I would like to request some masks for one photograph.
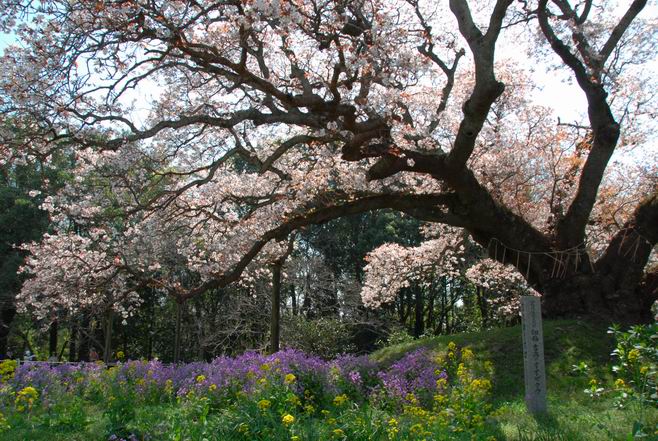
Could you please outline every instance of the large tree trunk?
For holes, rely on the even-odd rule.
[[[579,315],[627,324],[636,323],[647,323],[651,321],[651,307],[657,296],[655,285],[652,289],[644,284],[636,283],[629,285],[620,285],[618,280],[600,273],[595,273],[588,275],[577,275],[561,280],[556,280],[544,287],[542,300],[544,313],[547,317],[571,317]]]
[[[645,267],[654,245],[658,240],[658,230],[654,224],[658,219],[658,195],[652,195],[639,206],[634,215],[612,239],[603,255],[595,262],[590,264],[589,256],[583,254],[578,261],[573,257],[563,259],[562,271],[553,270],[547,278],[548,272],[537,278],[539,291],[543,294],[544,309],[547,316],[552,317],[582,314],[627,324],[632,323],[649,322],[651,318],[650,306],[658,299],[658,289],[650,282],[657,272],[655,268],[645,273]]]

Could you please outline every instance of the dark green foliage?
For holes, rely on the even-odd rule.
[[[282,339],[282,347],[299,349],[305,352],[315,354],[326,359],[330,359],[340,354],[345,353],[353,352],[355,348],[351,342],[351,334],[349,326],[340,320],[326,317],[313,320],[309,320],[302,316],[291,316],[285,320],[283,328]]]
[[[364,258],[368,252],[387,242],[394,242],[413,247],[421,242],[420,221],[393,211],[384,210],[375,212],[371,212],[340,218],[321,225],[310,226],[302,235],[302,240],[307,242],[322,254],[328,264],[336,274],[350,275],[361,282],[365,265]]]

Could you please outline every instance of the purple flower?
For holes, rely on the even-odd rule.
[[[387,371],[379,373],[379,377],[386,392],[395,398],[404,399],[408,394],[412,393],[417,396],[431,396],[436,390],[436,382],[439,378],[443,378],[447,375],[434,360],[426,349],[420,349],[406,355],[401,359],[392,365]]]
[[[362,380],[361,378],[361,374],[357,371],[351,371],[350,373],[349,371],[348,377],[351,382],[357,385],[361,385]]]

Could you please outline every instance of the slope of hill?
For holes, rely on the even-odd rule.
[[[494,367],[493,390],[494,405],[497,409],[495,422],[508,440],[633,440],[632,427],[640,421],[652,429],[643,440],[658,440],[658,411],[655,407],[641,406],[631,401],[623,410],[615,406],[614,393],[604,393],[598,398],[589,397],[585,392],[593,378],[601,385],[608,385],[608,390],[612,389],[612,358],[610,354],[614,347],[614,341],[607,332],[607,325],[575,320],[544,321],[544,337],[549,409],[549,413],[546,417],[533,418],[525,409],[524,401],[523,352],[520,326],[422,339],[390,346],[376,352],[371,356],[377,361],[385,364],[394,362],[408,352],[423,347],[438,352],[445,351],[449,342],[470,347],[479,359],[492,361]],[[589,368],[587,374],[574,372],[574,364],[586,363]]]

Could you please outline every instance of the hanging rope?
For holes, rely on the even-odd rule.
[[[569,263],[573,261],[574,267],[574,271],[577,271],[579,266],[582,262],[582,255],[589,257],[586,242],[566,249],[551,251],[529,251],[517,249],[506,245],[497,238],[492,238],[487,245],[486,249],[491,256],[491,247],[493,244],[494,260],[499,261],[498,256],[498,245],[502,246],[502,258],[501,262],[505,265],[506,253],[508,249],[511,252],[516,252],[517,256],[516,263],[516,268],[521,271],[521,254],[527,256],[526,279],[530,277],[531,259],[533,255],[540,255],[552,259],[553,263],[550,278],[563,278],[567,275]],[[633,227],[628,227],[619,231],[624,233],[618,248],[618,253],[635,261],[635,259],[643,241],[651,246],[651,242]],[[631,232],[635,236],[624,250],[624,246],[629,238]],[[595,271],[592,259],[586,259],[590,266],[591,272]]]

